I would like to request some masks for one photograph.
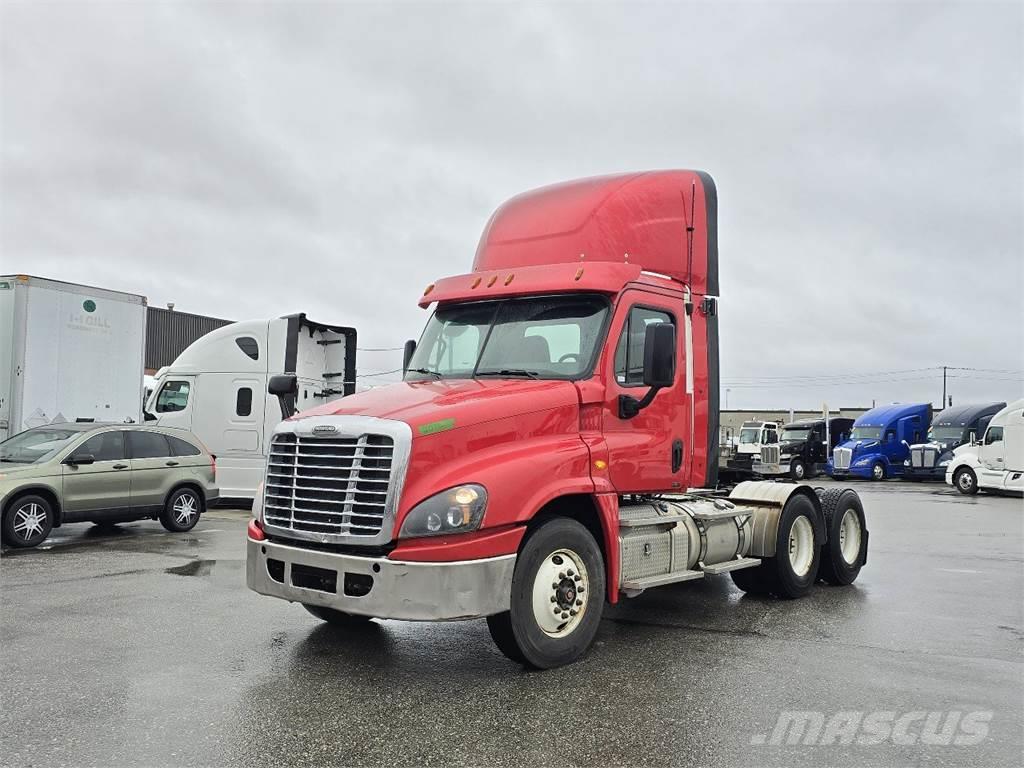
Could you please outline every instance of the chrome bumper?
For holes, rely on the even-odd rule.
[[[478,618],[509,610],[512,578],[516,558],[515,554],[486,559],[443,563],[398,561],[382,557],[365,557],[302,549],[288,545],[249,539],[247,543],[247,586],[258,593],[295,602],[327,607],[349,613],[388,619],[413,620],[452,620]],[[308,583],[311,568],[326,578],[319,589],[295,585],[296,577]],[[278,561],[274,565],[275,578],[268,567],[268,561]],[[334,591],[329,591],[332,573],[335,581]],[[346,592],[364,592],[359,597]],[[292,572],[299,565],[299,574]]]

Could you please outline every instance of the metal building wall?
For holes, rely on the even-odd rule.
[[[152,374],[161,367],[168,365],[188,346],[197,339],[215,329],[235,321],[148,306],[146,337],[145,366],[147,374]]]

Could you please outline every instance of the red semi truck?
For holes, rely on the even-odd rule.
[[[726,495],[716,489],[718,417],[718,296],[717,196],[711,176],[695,171],[659,171],[584,179],[538,189],[510,199],[493,214],[481,237],[471,272],[428,285],[418,303],[435,308],[418,343],[407,344],[404,380],[293,415],[274,434],[264,484],[248,529],[247,583],[256,592],[296,602],[324,621],[345,624],[377,619],[454,620],[486,617],[493,638],[505,656],[532,667],[547,668],[571,662],[588,650],[605,606],[657,586],[727,573],[742,590],[788,598],[802,597],[817,581],[852,584],[866,560],[868,534],[860,501],[854,491],[814,489],[807,485],[745,482]],[[295,377],[280,376],[269,385],[288,411]]]

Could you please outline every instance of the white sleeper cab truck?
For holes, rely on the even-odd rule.
[[[93,421],[135,423],[141,420],[147,302],[144,296],[23,275],[0,276],[0,441],[31,428],[57,422]]]
[[[307,409],[355,392],[356,329],[313,322],[302,313],[273,319],[238,322],[213,330],[187,347],[171,365],[160,370],[146,409],[145,418],[160,425],[191,430],[216,457],[221,498],[252,499],[263,476],[269,442],[282,415],[276,398],[267,396],[268,377],[276,374],[293,373],[298,380],[296,407]]]
[[[981,490],[997,492],[1024,493],[1024,398],[1011,403],[992,417],[981,441],[960,446],[954,450],[952,459],[946,468],[946,483],[954,486],[963,494],[972,495]]]

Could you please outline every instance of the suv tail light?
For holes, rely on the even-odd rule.
[[[217,467],[216,462],[216,456],[210,453],[211,457],[211,469],[213,476],[213,481],[216,482]]]

